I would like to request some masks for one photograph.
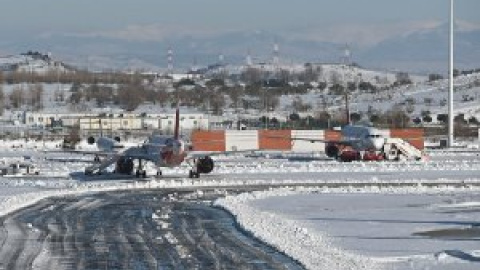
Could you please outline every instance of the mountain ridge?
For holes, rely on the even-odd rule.
[[[245,64],[248,52],[255,62],[272,62],[274,42],[279,45],[279,59],[285,63],[304,63],[308,62],[327,63],[340,63],[344,53],[345,44],[333,42],[323,42],[307,39],[291,38],[287,35],[282,35],[267,31],[237,31],[203,37],[196,37],[189,35],[167,39],[163,42],[149,41],[134,41],[110,37],[94,36],[76,36],[56,34],[19,42],[0,42],[0,51],[12,51],[21,52],[32,50],[51,52],[59,58],[82,68],[101,69],[140,69],[160,71],[167,67],[167,50],[172,47],[174,54],[174,67],[185,70],[195,65],[205,66],[219,62],[219,55],[223,55],[225,63],[238,65]],[[354,44],[349,44],[352,55],[351,61],[369,68],[396,70],[419,73],[446,73],[448,66],[448,29],[444,24],[434,28],[426,29],[392,37],[369,47],[361,47]],[[455,33],[455,63],[460,69],[477,68],[476,64],[480,62],[480,30],[460,30]]]

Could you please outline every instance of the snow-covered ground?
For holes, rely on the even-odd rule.
[[[295,161],[291,155],[278,156],[273,154],[252,158],[239,156],[217,157],[215,171],[198,179],[187,179],[189,166],[163,170],[164,178],[138,182],[135,178],[116,177],[87,179],[82,174],[84,168],[93,157],[44,151],[41,145],[20,148],[3,147],[0,151],[5,163],[27,158],[37,164],[41,171],[39,176],[0,177],[0,215],[4,215],[49,196],[59,196],[92,192],[125,189],[175,188],[243,186],[271,186],[271,190],[249,193],[218,200],[215,204],[230,210],[245,229],[303,263],[309,269],[478,269],[480,255],[474,242],[480,238],[478,228],[480,197],[480,153],[477,148],[453,152],[440,150],[428,152],[430,159],[426,162],[390,162],[368,163],[361,162],[341,163],[327,159],[321,155],[311,155],[312,161]],[[45,148],[56,149],[53,142]],[[149,174],[154,173],[154,167],[149,167]]]
[[[234,212],[244,227],[255,232],[256,236],[278,247],[302,262],[310,269],[478,269],[480,261],[480,253],[478,223],[480,215],[480,192],[471,190],[439,188],[432,189],[404,188],[391,189],[365,188],[352,189],[338,188],[334,189],[284,189],[250,194],[219,200],[218,204]]]

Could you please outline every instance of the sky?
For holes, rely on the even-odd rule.
[[[200,36],[232,31],[248,31],[265,30],[281,34],[287,33],[311,39],[341,41],[350,39],[365,43],[377,41],[390,34],[412,31],[445,23],[448,19],[449,0],[337,0],[333,1],[319,0],[244,0],[238,1],[222,0],[83,0],[0,0],[2,13],[0,17],[0,34],[5,38],[14,40],[40,36],[47,37],[52,34],[105,36],[133,40],[161,40],[173,35],[192,35]],[[456,0],[456,18],[469,27],[480,27],[479,0]]]

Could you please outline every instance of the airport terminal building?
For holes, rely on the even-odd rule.
[[[27,127],[44,129],[57,127],[62,128],[69,128],[78,127],[82,133],[98,133],[103,131],[116,132],[129,132],[158,130],[166,134],[172,133],[175,119],[175,113],[125,113],[96,113],[92,112],[80,113],[59,113],[37,112],[24,112],[23,123]],[[209,129],[209,121],[207,116],[201,113],[182,113],[180,119],[180,127],[183,132],[188,132],[194,130],[205,129]]]

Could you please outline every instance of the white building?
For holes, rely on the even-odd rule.
[[[30,127],[39,127],[43,128],[51,126],[53,122],[61,120],[62,126],[67,127],[79,126],[81,130],[101,131],[102,130],[116,131],[153,130],[160,130],[168,134],[173,132],[175,119],[175,113],[151,113],[147,114],[127,113],[115,113],[111,114],[107,113],[52,113],[30,112],[25,112],[24,119],[25,124]],[[208,117],[200,113],[182,113],[180,116],[180,129],[186,132],[197,129],[209,129],[209,124]]]

